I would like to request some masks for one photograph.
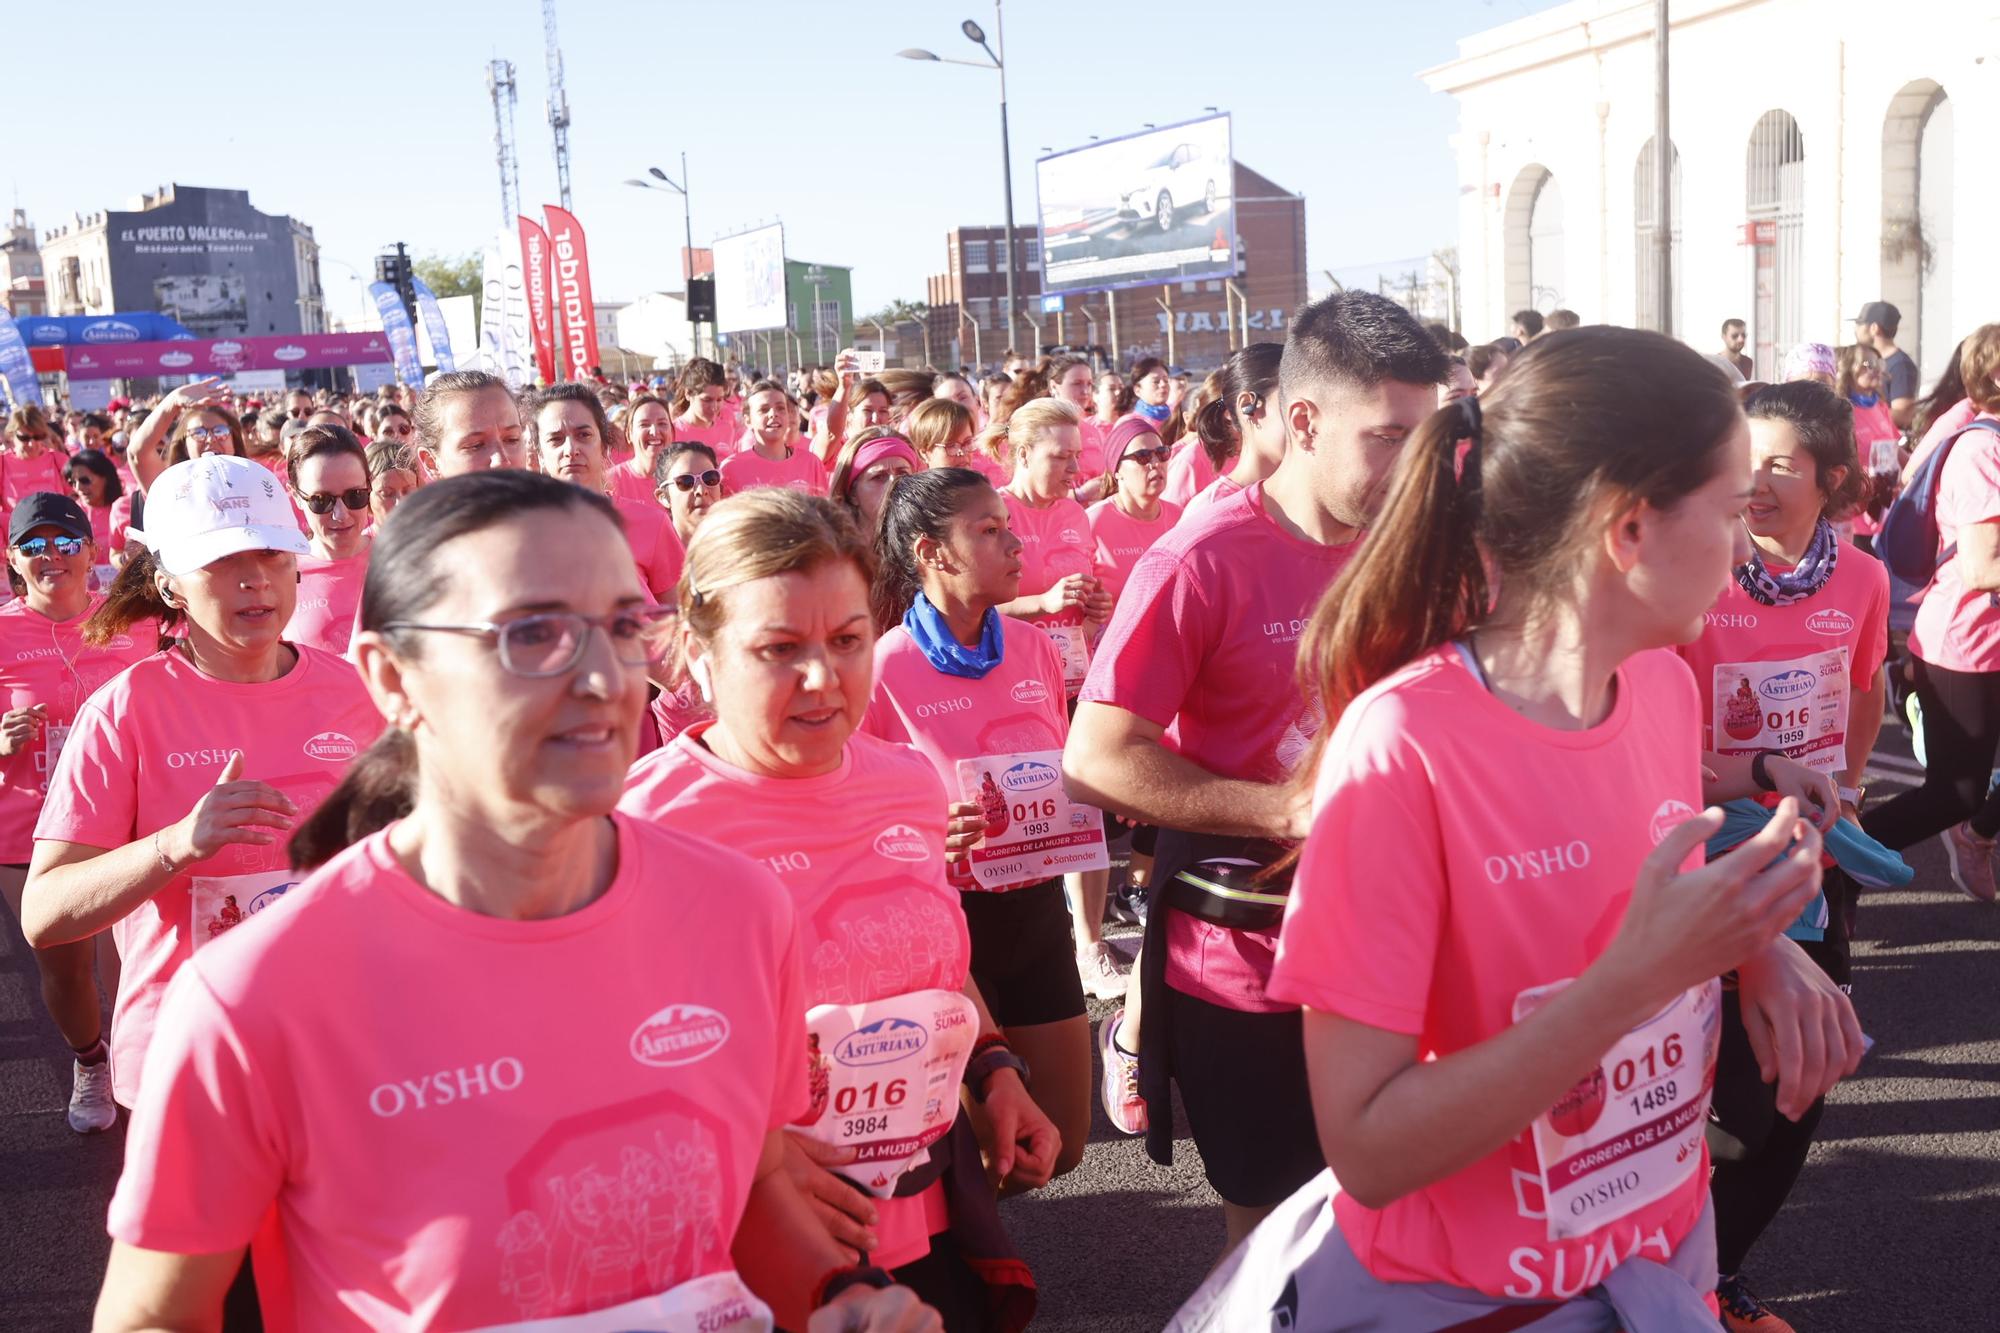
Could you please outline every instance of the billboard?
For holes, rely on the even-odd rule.
[[[292,333],[300,330],[301,257],[289,218],[255,210],[246,191],[177,185],[152,208],[138,212],[108,212],[105,233],[113,300],[127,309],[155,309],[175,319],[196,337],[213,338]]]
[[[1233,275],[1236,255],[1231,120],[1223,113],[1038,158],[1036,169],[1044,291],[1054,293],[1089,291]]]
[[[740,332],[782,328],[788,323],[787,294],[782,223],[716,240],[713,249],[717,330]]]

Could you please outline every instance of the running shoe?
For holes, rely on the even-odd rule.
[[[1733,1333],[1794,1333],[1793,1326],[1765,1306],[1739,1275],[1721,1279],[1717,1286],[1717,1295],[1721,1310],[1721,1326]]]
[[[2000,888],[1996,888],[1993,864],[1995,840],[1979,837],[1967,822],[1948,829],[1943,840],[1953,881],[1965,893],[1977,900],[1990,903],[2000,896]]]
[[[1084,990],[1093,998],[1100,1000],[1120,999],[1126,994],[1128,979],[1127,971],[1115,950],[1107,943],[1101,940],[1077,952],[1077,964]]]
[[[79,1134],[99,1133],[109,1129],[116,1123],[118,1111],[112,1093],[111,1068],[108,1059],[92,1064],[74,1063],[72,1093],[67,1112],[67,1120],[70,1127]]]
[[[1142,885],[1134,885],[1128,881],[1118,884],[1107,897],[1106,921],[1115,924],[1128,924],[1143,928],[1146,923],[1146,888]]]
[[[1147,1105],[1139,1092],[1139,1057],[1126,1052],[1117,1045],[1115,1038],[1122,1029],[1125,1012],[1122,1008],[1105,1019],[1100,1028],[1099,1041],[1102,1058],[1101,1098],[1108,1118],[1115,1128],[1128,1136],[1145,1133],[1149,1124]]]

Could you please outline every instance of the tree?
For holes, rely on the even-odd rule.
[[[426,283],[438,298],[470,295],[474,301],[474,325],[478,324],[483,288],[483,258],[477,253],[454,256],[433,253],[416,258],[412,263],[413,273]]]
[[[924,356],[927,363],[930,359],[928,328],[929,307],[926,303],[897,299],[888,304],[875,314],[857,321],[857,326],[878,323],[893,331],[901,325],[908,323],[917,323],[924,348]]]

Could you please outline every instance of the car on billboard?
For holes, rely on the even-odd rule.
[[[1213,161],[1195,145],[1182,141],[1140,168],[1131,178],[1120,184],[1120,214],[1151,220],[1164,233],[1172,230],[1178,209],[1199,198],[1204,213],[1214,212],[1219,189]]]

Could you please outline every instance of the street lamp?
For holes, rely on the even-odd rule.
[[[629,178],[623,183],[629,186],[664,193],[678,194],[683,201],[686,244],[684,255],[684,305],[687,310],[691,336],[689,357],[699,353],[699,326],[694,316],[691,287],[694,267],[692,240],[691,205],[685,183],[688,179],[685,152],[681,152],[681,183],[676,182],[656,166],[648,169],[649,174],[665,186],[635,178]]]
[[[1016,315],[1015,238],[1004,54],[1004,27],[1000,0],[994,0],[996,25],[995,41],[999,51],[988,45],[984,31],[975,21],[968,19],[961,24],[961,30],[967,39],[980,47],[988,58],[987,63],[943,57],[924,49],[909,48],[896,53],[901,58],[939,63],[949,63],[996,70],[1000,77],[1000,114],[1002,138],[1006,260],[1005,277],[1006,330],[1008,344],[1013,343]]]

